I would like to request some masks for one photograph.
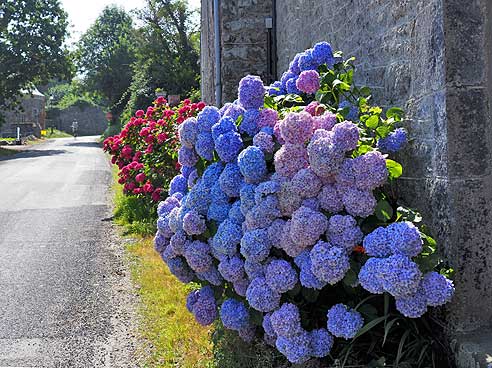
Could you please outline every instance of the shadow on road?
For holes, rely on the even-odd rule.
[[[19,159],[33,158],[37,157],[48,156],[58,155],[60,154],[69,153],[68,151],[64,150],[40,150],[30,149],[28,150],[22,151],[16,154],[2,157],[0,157],[0,161],[14,160]]]
[[[102,146],[96,141],[92,142],[73,142],[65,144],[65,146],[84,147],[90,147],[99,148]]]

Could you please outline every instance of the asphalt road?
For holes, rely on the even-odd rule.
[[[132,290],[121,246],[109,219],[111,215],[109,186],[111,182],[111,169],[106,157],[96,142],[97,136],[53,140],[0,161],[0,367],[135,367],[132,359],[135,346]]]

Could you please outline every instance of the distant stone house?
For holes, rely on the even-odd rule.
[[[35,88],[31,93],[26,91],[20,105],[19,109],[12,111],[2,111],[6,121],[0,126],[0,137],[15,137],[17,133],[17,128],[20,127],[20,132],[23,137],[31,135],[40,136],[41,130],[45,129],[45,117],[46,97]]]

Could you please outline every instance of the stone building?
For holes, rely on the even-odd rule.
[[[0,126],[0,137],[16,137],[17,133],[17,127],[20,127],[21,136],[25,137],[30,135],[34,135],[40,137],[41,130],[45,129],[45,114],[46,97],[35,88],[31,93],[25,92],[19,109],[11,111],[6,111],[2,112],[6,121]]]
[[[101,107],[83,103],[83,104],[74,105],[62,110],[58,109],[52,109],[48,111],[48,120],[46,124],[47,128],[52,127],[65,132],[72,133],[72,122],[78,122],[77,134],[80,136],[97,135],[101,135],[108,126],[108,122],[106,118],[104,110]]]
[[[487,0],[343,0],[219,0],[218,24],[214,27],[214,0],[202,0],[202,91],[205,102],[216,102],[214,93],[217,85],[222,95],[221,102],[235,100],[238,80],[246,74],[279,77],[295,54],[322,40],[329,41],[333,47],[357,58],[358,83],[370,86],[378,104],[403,106],[407,114],[407,125],[412,141],[400,156],[405,169],[400,192],[408,204],[421,209],[440,245],[440,249],[455,270],[456,295],[447,312],[451,341],[459,367],[486,367],[492,360],[492,224],[492,141],[490,101],[492,92],[492,2]],[[219,29],[218,40],[220,44],[219,57],[215,58],[215,29]],[[273,29],[270,33],[264,24],[267,17],[272,17]],[[216,70],[221,74],[215,84]],[[216,59],[220,64],[216,69]]]

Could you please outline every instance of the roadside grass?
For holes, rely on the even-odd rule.
[[[117,224],[122,225],[124,235],[131,236],[135,240],[129,242],[126,248],[130,263],[132,278],[137,287],[141,303],[139,307],[140,320],[139,333],[146,343],[141,346],[137,354],[144,357],[143,367],[181,368],[204,367],[213,367],[212,363],[213,355],[212,349],[211,328],[206,328],[197,324],[192,315],[186,308],[186,295],[193,289],[193,285],[184,285],[171,274],[169,270],[153,247],[153,240],[152,236],[155,232],[155,219],[149,219],[149,213],[146,209],[139,206],[139,202],[128,197],[124,196],[121,185],[117,183],[117,169],[113,166],[114,217]]]
[[[50,127],[49,129],[48,127],[46,136],[43,137],[48,139],[57,138],[65,138],[72,137],[74,136],[70,134],[63,131],[61,131],[57,129],[53,129],[53,131],[52,133]]]
[[[17,151],[0,147],[0,157],[4,157],[12,155],[16,153],[17,153]]]

